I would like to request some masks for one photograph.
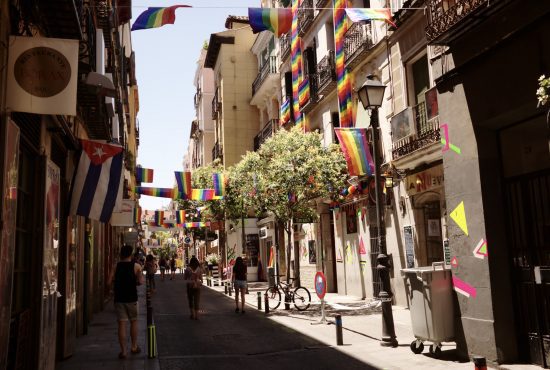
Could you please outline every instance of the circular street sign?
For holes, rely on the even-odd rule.
[[[320,299],[323,299],[326,293],[326,279],[323,273],[319,271],[319,272],[316,273],[314,282],[315,288],[316,293]]]
[[[184,240],[185,245],[186,244],[190,244],[191,242],[191,238],[188,236],[186,236]]]

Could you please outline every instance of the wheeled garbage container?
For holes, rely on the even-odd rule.
[[[430,352],[437,357],[441,352],[441,342],[454,341],[454,309],[452,295],[452,279],[451,270],[445,268],[444,262],[435,262],[432,266],[402,269],[401,271],[409,290],[410,309],[413,333],[416,338],[410,345],[411,350],[416,354],[422,353],[424,346],[423,341],[428,341],[433,343],[430,347]]]

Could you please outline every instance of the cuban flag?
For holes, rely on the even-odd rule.
[[[109,221],[115,207],[121,203],[122,193],[123,148],[121,147],[88,140],[81,140],[82,147],[82,151],[74,179],[72,189],[70,214],[79,215],[105,223]]]

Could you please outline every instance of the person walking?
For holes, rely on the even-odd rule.
[[[241,256],[237,258],[233,267],[232,280],[235,290],[235,299],[236,307],[235,312],[239,314],[239,291],[241,298],[241,313],[244,314],[245,312],[244,308],[245,300],[245,295],[247,283],[247,268]]]
[[[140,264],[133,261],[132,256],[133,247],[128,245],[122,245],[120,252],[120,262],[117,263],[116,268],[112,274],[110,280],[114,285],[114,301],[118,322],[118,337],[121,350],[118,356],[121,360],[127,357],[127,350],[126,323],[130,320],[131,353],[136,354],[142,352],[137,343],[138,327],[138,306],[137,285],[143,284],[143,279],[142,268]]]
[[[156,288],[155,280],[155,276],[157,269],[157,265],[153,255],[149,254],[146,256],[146,260],[144,268],[146,273],[146,278],[152,293],[154,293]]]
[[[165,271],[167,267],[167,262],[165,257],[163,256],[165,255],[161,255],[159,262],[159,266],[161,275],[161,281],[164,281],[165,279]]]
[[[171,273],[170,280],[174,280],[175,279],[176,265],[176,260],[174,256],[171,257],[169,265],[170,265],[170,269]]]
[[[184,278],[187,284],[187,292],[189,307],[191,313],[190,318],[195,320],[199,320],[198,314],[199,310],[200,296],[200,291],[202,284],[202,271],[199,260],[194,256],[190,259],[189,265],[184,274]]]

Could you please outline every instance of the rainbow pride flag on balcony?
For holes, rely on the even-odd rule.
[[[366,128],[334,128],[335,132],[339,140],[341,148],[347,163],[349,174],[352,176],[363,176],[365,175],[372,176],[374,172],[374,165],[368,144],[366,138]]]
[[[163,26],[167,24],[174,24],[175,20],[175,13],[176,9],[186,7],[192,7],[189,5],[173,5],[175,6],[163,7],[150,7],[138,16],[131,29],[132,31],[144,29],[157,28]]]
[[[153,182],[154,170],[152,169],[143,168],[139,166],[136,169],[136,181],[139,183],[149,183]]]
[[[301,108],[307,104],[310,98],[310,89],[309,78],[304,78],[299,85],[299,104],[300,108]]]
[[[182,224],[183,227],[186,228],[195,228],[208,227],[210,226],[210,222],[208,221],[206,222],[187,222]]]
[[[248,8],[249,20],[253,33],[258,33],[264,31],[270,31],[279,37],[283,34],[288,32],[291,28],[292,20],[292,14],[291,9],[285,8]]]
[[[191,200],[195,200],[204,201],[209,200],[220,199],[218,196],[216,199],[215,190],[213,189],[192,189],[191,198]]]
[[[392,20],[391,10],[387,8],[380,9],[368,8],[346,8],[345,11],[349,19],[353,22],[358,22],[368,20],[381,20],[385,21],[391,25],[397,27]]]
[[[290,99],[286,99],[283,103],[280,108],[280,125],[284,125],[290,121],[291,117],[290,103]]]

